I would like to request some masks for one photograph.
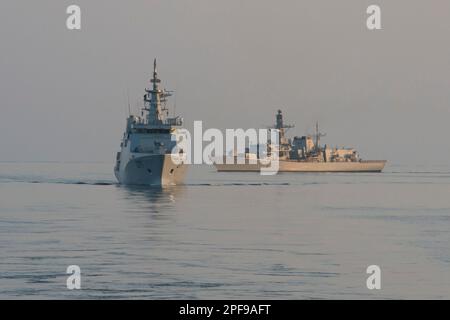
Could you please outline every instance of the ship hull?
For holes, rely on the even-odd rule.
[[[313,162],[291,161],[279,160],[279,168],[278,172],[381,172],[384,168],[386,161],[382,160],[378,161],[343,162]],[[263,166],[259,163],[255,164],[245,163],[247,164],[214,164],[218,172],[247,172],[260,171]]]
[[[115,171],[116,178],[118,179],[119,183],[126,185],[139,185],[160,186],[175,185],[183,183],[187,168],[185,164],[174,164],[170,154],[165,154],[163,155],[150,155],[132,158],[125,164]]]

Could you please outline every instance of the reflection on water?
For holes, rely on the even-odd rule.
[[[122,208],[117,211],[122,218],[131,221],[139,221],[139,229],[143,235],[146,234],[148,239],[156,240],[156,238],[160,239],[159,235],[163,229],[173,227],[179,213],[179,202],[184,192],[184,186],[159,187],[155,186],[133,186],[115,185],[115,191],[117,191],[117,199]]]
[[[182,195],[184,188],[180,186],[159,187],[153,186],[152,187],[146,186],[129,186],[117,185],[116,187],[120,190],[122,198],[132,204],[139,206],[140,209],[153,213],[169,212],[172,211],[175,205],[177,198]]]
[[[176,212],[177,199],[182,196],[183,192],[184,186],[173,186],[163,187],[151,186],[153,187],[145,186],[130,186],[116,185],[116,187],[119,192],[121,198],[129,204],[128,208],[125,209],[124,212],[137,212],[148,213],[152,219],[165,220],[171,219]]]

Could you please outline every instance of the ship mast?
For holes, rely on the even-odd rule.
[[[161,124],[163,119],[162,115],[161,104],[161,95],[163,95],[163,91],[159,89],[159,84],[161,81],[158,77],[157,70],[156,57],[154,60],[153,78],[149,81],[152,83],[152,90],[146,89],[146,93],[144,96],[144,103],[149,104],[149,107],[144,108],[144,110],[148,111],[147,118],[147,124]]]
[[[278,140],[279,148],[278,153],[280,158],[282,158],[287,157],[290,150],[289,142],[287,138],[285,136],[287,129],[295,127],[292,125],[285,125],[283,121],[283,117],[281,109],[280,111],[279,109],[276,115],[276,120],[275,129],[279,130],[279,142]]]
[[[168,97],[172,96],[173,91],[168,91],[159,87],[161,81],[158,77],[156,59],[155,57],[153,68],[153,76],[150,81],[152,85],[151,89],[145,89],[145,93],[143,98],[144,102],[144,108],[141,109],[147,112],[145,119],[140,124],[152,126],[161,127],[181,126],[183,122],[182,118],[177,116],[169,119],[169,112],[166,106],[167,100]]]
[[[276,115],[276,120],[275,129],[278,129],[280,132],[280,139],[284,139],[285,135],[285,129],[293,128],[295,126],[291,125],[284,125],[282,111],[280,110],[279,109]]]
[[[317,151],[319,151],[320,147],[320,138],[326,136],[326,134],[319,131],[319,124],[317,120],[316,125],[316,132],[314,136],[315,136],[315,146]]]

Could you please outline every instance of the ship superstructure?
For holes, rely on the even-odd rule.
[[[161,81],[158,77],[156,59],[154,61],[153,76],[150,81],[152,85],[150,89],[146,89],[143,97],[144,105],[141,116],[131,115],[127,118],[126,127],[121,144],[121,151],[117,153],[116,164],[114,170],[116,177],[121,184],[144,185],[174,185],[182,182],[186,171],[185,156],[182,149],[178,154],[172,154],[176,143],[174,136],[183,123],[183,119],[178,116],[170,118],[166,102],[172,93],[164,89],[159,89]]]

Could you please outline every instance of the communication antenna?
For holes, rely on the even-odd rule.
[[[128,108],[129,116],[131,116],[131,111],[130,102],[129,93],[129,89],[127,89],[127,98]]]
[[[315,143],[317,151],[320,147],[320,138],[326,136],[326,133],[321,133],[319,130],[319,123],[317,120],[316,125],[316,131],[314,135],[315,139]]]
[[[176,88],[175,86],[174,95],[174,104],[173,113],[173,117],[177,116],[176,115],[176,103],[177,101],[176,96],[177,98],[176,92]]]

